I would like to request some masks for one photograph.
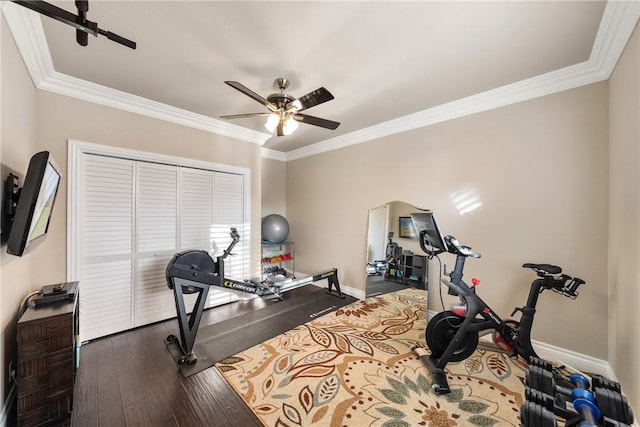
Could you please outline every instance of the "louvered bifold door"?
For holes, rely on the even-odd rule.
[[[214,253],[215,248],[218,244],[213,233],[214,191],[214,182],[215,172],[182,167],[181,171],[180,190],[180,224],[181,250],[196,249],[204,250],[214,257],[221,255],[222,247],[218,248],[221,253]],[[238,299],[237,295],[231,293],[221,288],[212,286],[209,290],[206,307],[211,307],[233,301]],[[195,304],[195,294],[185,296],[185,302],[189,309]]]
[[[82,296],[80,300],[81,327],[81,340],[89,340],[176,316],[174,297],[166,282],[166,267],[176,252],[188,249],[211,251],[213,240],[220,256],[231,240],[229,234],[231,226],[237,228],[242,239],[232,252],[236,255],[225,259],[226,275],[241,279],[249,278],[250,239],[244,188],[244,175],[191,168],[186,166],[155,163],[86,153],[82,153],[77,160],[77,188],[74,203],[78,208],[75,222],[70,224],[74,238],[74,276],[82,282]],[[238,295],[214,286],[210,291],[206,306],[211,307],[238,299]],[[192,307],[196,294],[185,296],[188,307]]]
[[[230,227],[236,227],[240,236],[240,241],[231,252],[235,255],[228,257],[225,261],[225,276],[240,279],[247,279],[250,273],[249,266],[249,231],[248,220],[245,216],[243,196],[243,176],[231,173],[215,172],[214,189],[212,232],[212,237],[221,251],[227,247],[231,240],[229,233]]]
[[[135,224],[137,243],[136,241],[134,295],[135,303],[134,324],[138,326],[161,320],[167,319],[176,315],[172,291],[168,288],[165,275],[167,264],[177,251],[178,199],[178,167],[151,163],[138,162],[136,166],[137,177],[136,200],[137,206]]]
[[[133,327],[132,314],[132,294],[131,290],[132,268],[134,193],[133,179],[134,161],[84,154],[80,160],[79,167],[84,178],[79,192],[80,206],[78,229],[81,237],[80,246],[80,266],[82,286],[82,293],[80,301],[80,334],[83,340],[89,340]]]

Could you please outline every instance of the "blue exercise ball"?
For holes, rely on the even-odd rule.
[[[262,240],[271,243],[282,243],[287,239],[289,232],[289,225],[286,218],[278,214],[271,214],[264,217],[261,224],[262,228]]]

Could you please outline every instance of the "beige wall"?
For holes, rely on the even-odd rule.
[[[235,140],[193,129],[50,93],[38,91],[38,127],[37,131],[39,148],[50,150],[63,172],[67,170],[67,139],[126,148],[250,168],[251,172],[251,224],[260,224],[261,200],[261,161],[259,145]],[[66,254],[58,245],[65,249],[66,235],[66,179],[63,178],[60,205],[56,204],[56,211],[53,218],[49,252],[43,259],[46,269],[35,274],[34,283],[40,285],[51,282],[51,274],[64,279]],[[259,227],[254,227],[251,234],[254,243],[252,275],[259,273]],[[47,250],[40,249],[38,255]]]
[[[262,193],[261,197],[262,203],[262,217],[271,214],[279,214],[286,217],[286,162],[266,158],[262,160]]]
[[[259,225],[252,230],[252,273],[258,276],[260,269],[260,232],[259,227],[261,215],[261,147],[255,144],[239,141],[74,99],[34,89],[9,33],[3,24],[2,51],[2,81],[4,90],[2,94],[2,178],[11,170],[24,174],[30,158],[36,151],[49,150],[61,169],[63,176],[47,239],[32,253],[19,258],[6,254],[6,245],[2,245],[2,319],[3,361],[0,367],[4,397],[7,391],[6,384],[7,363],[15,357],[15,326],[19,302],[30,292],[44,285],[66,280],[67,140],[71,139],[238,166],[251,169],[251,223]]]
[[[2,90],[1,105],[1,121],[2,125],[0,135],[1,148],[0,159],[0,176],[4,185],[4,181],[10,172],[19,176],[21,186],[31,156],[36,152],[36,92],[11,36],[4,18],[0,18],[1,44],[1,86]],[[7,372],[9,361],[15,360],[15,333],[18,309],[22,299],[31,290],[33,256],[27,255],[21,258],[6,254],[6,243],[0,245],[0,291],[2,350],[0,354],[0,394],[3,404],[9,389]],[[2,197],[4,204],[4,193]]]
[[[636,410],[640,409],[640,309],[640,226],[640,30],[636,28],[610,80],[610,92],[609,96],[610,110],[610,187],[609,204],[610,208],[609,241],[609,310],[610,314],[609,333],[609,362],[623,385],[632,405]]]
[[[400,200],[435,212],[443,233],[453,235],[483,254],[483,258],[467,262],[467,275],[483,280],[479,292],[501,314],[508,316],[515,305],[523,306],[533,275],[520,266],[526,262],[546,262],[561,265],[567,274],[580,276],[587,281],[579,298],[573,301],[555,294],[542,295],[533,333],[534,339],[603,359],[607,358],[607,266],[606,256],[608,213],[608,83],[600,83],[365,143],[293,161],[287,163],[287,211],[292,237],[296,242],[297,269],[310,273],[328,267],[337,267],[342,284],[364,290],[364,275],[367,211],[391,200]],[[460,216],[452,201],[452,195],[469,191],[474,192],[484,205],[472,214]],[[445,253],[441,259],[452,268],[453,258]]]

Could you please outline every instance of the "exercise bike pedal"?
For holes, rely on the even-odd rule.
[[[448,394],[451,393],[451,390],[448,383],[444,369],[437,368],[436,365],[437,361],[430,357],[426,362],[430,371],[432,379],[432,389],[436,395]]]
[[[432,372],[432,378],[434,381],[432,388],[435,394],[438,395],[448,394],[451,393],[451,390],[446,379],[444,372],[440,373],[436,373]],[[442,378],[437,378],[442,375]],[[444,384],[442,381],[444,378]]]

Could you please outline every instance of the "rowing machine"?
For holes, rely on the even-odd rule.
[[[326,293],[344,299],[345,297],[340,288],[337,272],[335,268],[304,278],[284,283],[280,282],[272,284],[267,282],[244,281],[226,277],[224,273],[224,260],[231,252],[234,246],[239,242],[240,238],[236,229],[232,228],[230,233],[232,240],[229,246],[224,252],[222,256],[217,256],[215,260],[204,250],[187,250],[175,254],[167,266],[166,272],[167,286],[173,290],[180,333],[179,346],[183,355],[177,360],[179,364],[194,364],[197,360],[193,348],[200,321],[207,299],[208,291],[211,286],[217,286],[232,291],[239,291],[257,295],[267,300],[283,299],[283,293],[323,279],[328,279],[328,285]],[[192,313],[188,315],[185,300],[185,295],[198,293]],[[174,335],[169,335],[166,340],[166,344],[175,343],[178,338]]]

